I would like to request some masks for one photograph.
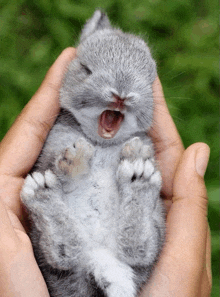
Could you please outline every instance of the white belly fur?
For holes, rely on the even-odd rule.
[[[116,179],[116,173],[119,160],[119,149],[118,147],[114,150],[107,148],[101,148],[97,149],[92,162],[89,175],[86,175],[79,180],[73,181],[72,189],[66,189],[67,194],[67,203],[80,231],[80,236],[82,240],[84,239],[87,244],[91,241],[91,247],[108,247],[115,251],[116,245],[115,240],[116,236],[116,232],[118,212],[118,206],[119,200]]]

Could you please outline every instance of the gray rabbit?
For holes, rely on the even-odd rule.
[[[163,203],[160,197],[161,179],[154,157],[152,141],[146,133],[151,128],[154,105],[152,91],[152,84],[156,75],[156,65],[145,42],[138,37],[112,28],[106,15],[98,10],[83,28],[80,43],[77,49],[77,56],[70,64],[60,92],[61,111],[54,126],[50,132],[41,154],[31,174],[27,176],[21,195],[22,201],[29,212],[32,223],[31,237],[36,258],[46,281],[51,296],[56,297],[135,297],[149,278],[163,246],[165,235],[165,219]]]

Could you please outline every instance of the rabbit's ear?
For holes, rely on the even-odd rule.
[[[80,38],[80,42],[81,42],[86,39],[89,35],[93,34],[96,30],[101,30],[109,28],[109,29],[112,28],[109,20],[106,14],[100,11],[101,10],[96,10],[92,18],[87,21],[82,31],[81,37]]]

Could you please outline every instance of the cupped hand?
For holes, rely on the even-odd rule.
[[[182,143],[166,105],[166,104],[158,77],[154,83],[153,87],[156,106],[155,105],[154,125],[150,133],[155,146],[156,155],[162,175],[163,184],[162,193],[167,209],[167,219],[166,223],[167,227],[165,245],[159,260],[153,273],[152,277],[141,293],[141,297],[155,297],[159,296],[170,297],[194,297],[201,296],[205,297],[210,296],[211,288],[211,261],[210,232],[207,220],[207,194],[205,184],[203,179],[209,158],[209,147],[203,143],[196,143],[192,145],[184,151]]]
[[[45,282],[36,262],[34,256],[30,240],[25,231],[27,219],[20,201],[20,193],[25,177],[30,170],[37,159],[48,133],[54,122],[59,111],[59,91],[62,81],[63,76],[69,63],[75,57],[75,49],[69,47],[60,55],[48,72],[42,84],[36,93],[23,110],[0,144],[0,296],[15,297],[19,296],[26,297],[49,297],[49,295]]]

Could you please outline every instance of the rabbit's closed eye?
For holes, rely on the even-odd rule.
[[[87,73],[85,74],[91,75],[92,73],[92,72],[89,68],[89,67],[82,63],[80,63],[81,68],[82,66],[82,70],[83,70]]]

